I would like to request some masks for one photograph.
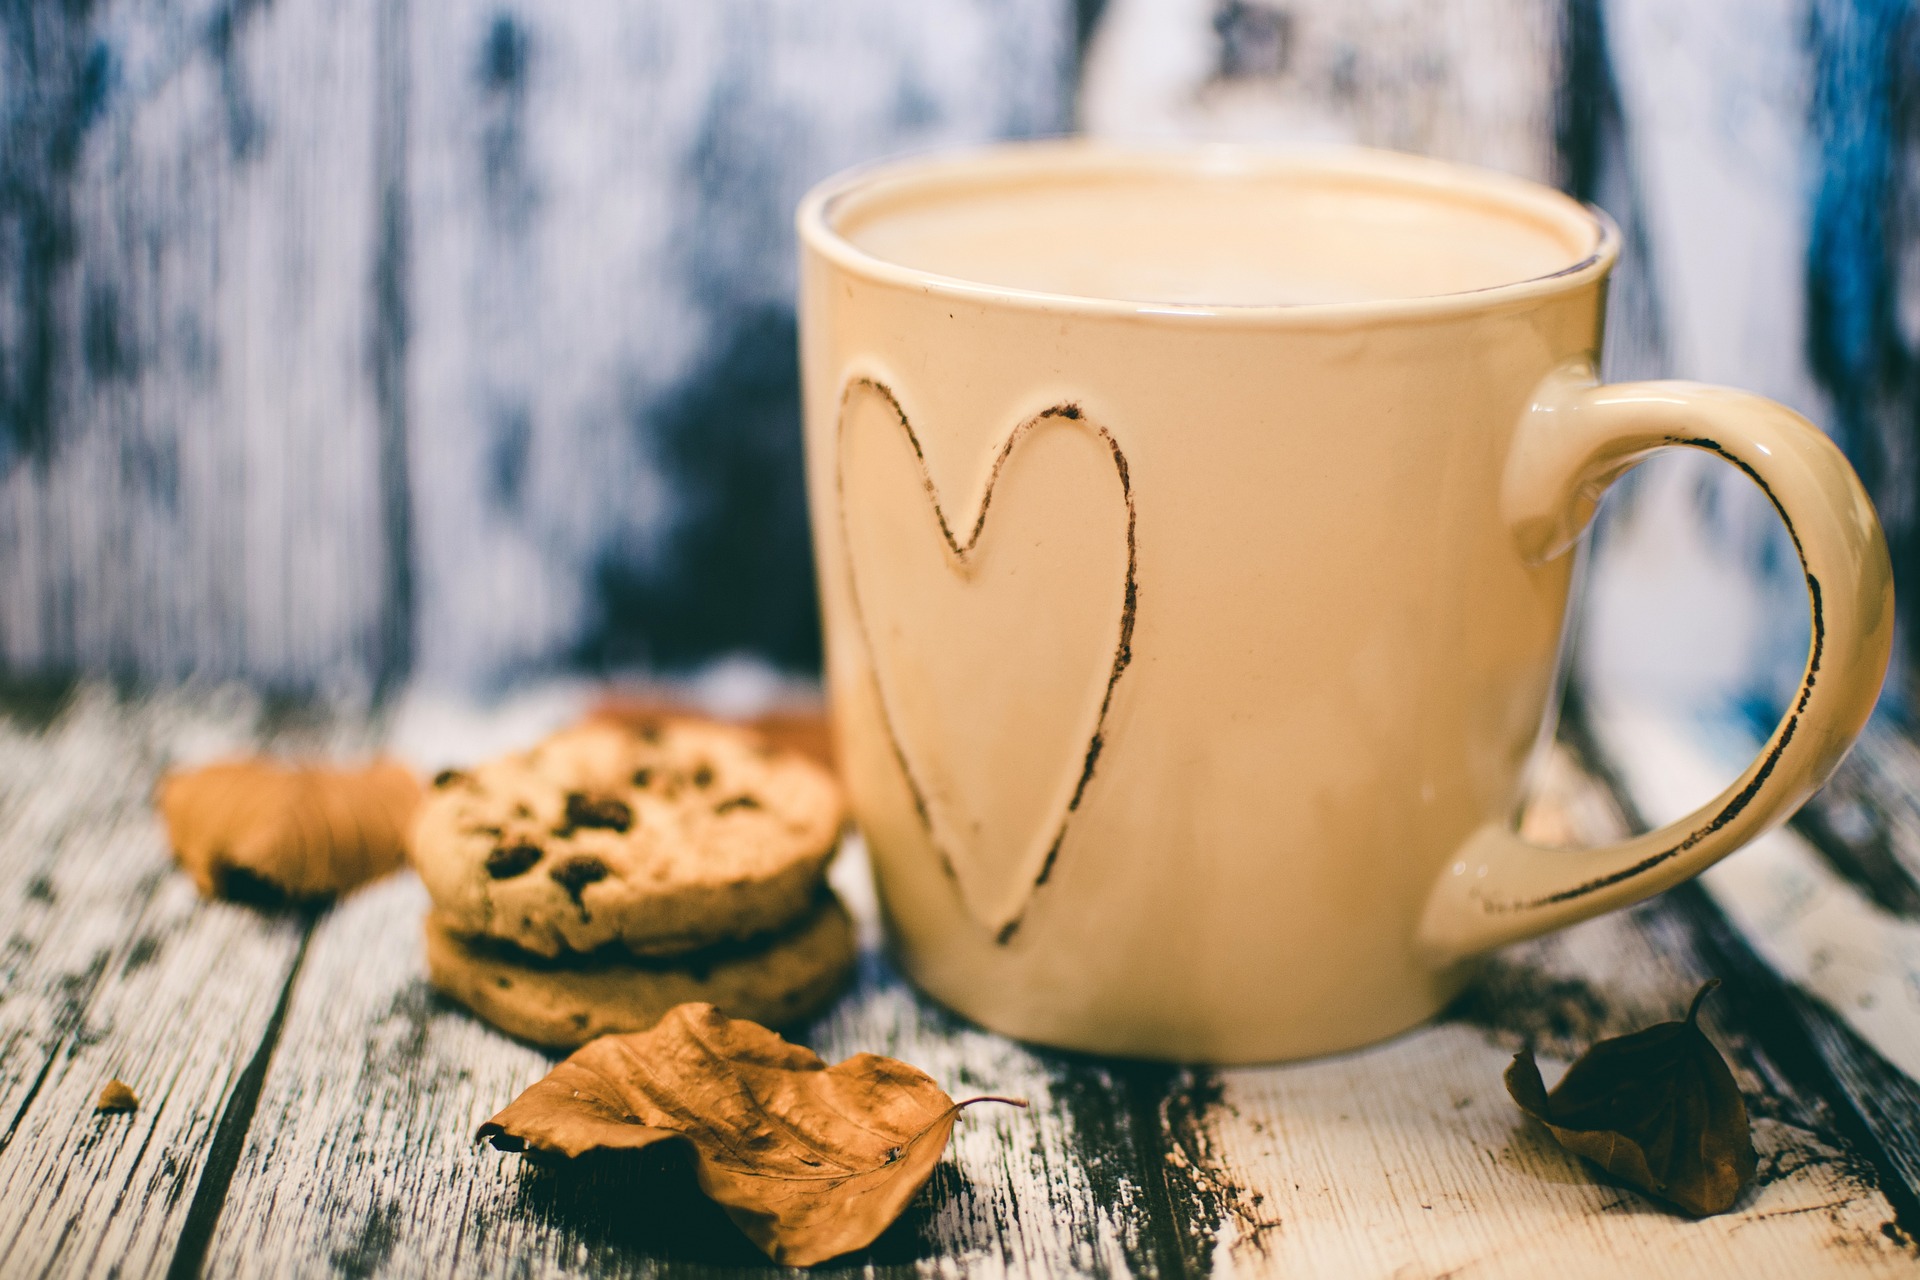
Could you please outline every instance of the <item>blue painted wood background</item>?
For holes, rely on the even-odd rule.
[[[739,652],[804,672],[818,659],[798,454],[789,209],[808,183],[848,163],[912,147],[1082,128],[1106,136],[1340,138],[1482,162],[1555,182],[1610,209],[1629,236],[1609,343],[1614,376],[1682,375],[1747,385],[1792,403],[1840,438],[1877,495],[1913,600],[1920,400],[1920,24],[1912,0],[1565,0],[730,0],[678,5],[588,0],[5,0],[0,12],[0,665],[11,676],[85,669],[143,678],[239,673],[287,689],[371,690],[405,677],[474,688],[564,666],[686,668]],[[1582,672],[1763,704],[1804,652],[1796,582],[1765,504],[1710,464],[1657,463],[1613,503],[1591,564]]]

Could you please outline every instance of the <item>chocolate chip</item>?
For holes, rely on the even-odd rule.
[[[514,844],[497,847],[490,852],[485,861],[486,870],[493,879],[511,878],[525,873],[541,860],[544,851],[538,846],[524,841]]]
[[[663,732],[660,724],[656,721],[642,722],[638,729],[639,736],[645,741],[651,744],[656,744],[661,740]]]
[[[633,786],[642,789],[646,788],[651,784],[653,772],[651,768],[642,768],[635,771],[631,780]]]
[[[470,775],[461,770],[449,768],[438,772],[432,780],[432,786],[436,789],[444,789],[457,783],[471,781]]]
[[[706,788],[714,781],[714,774],[710,765],[703,763],[697,767],[692,776],[692,781],[697,788]]]
[[[632,827],[633,811],[624,801],[614,797],[591,797],[579,791],[567,794],[565,808],[565,826],[569,834],[572,830],[585,828],[610,830],[624,834]]]
[[[576,905],[580,905],[582,892],[586,886],[606,878],[609,872],[605,864],[597,858],[589,856],[569,858],[549,870],[550,877],[564,889]]]
[[[761,803],[752,795],[743,794],[722,801],[715,808],[715,814],[724,814],[737,809],[762,809]]]

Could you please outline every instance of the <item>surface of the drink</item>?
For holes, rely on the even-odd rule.
[[[924,172],[900,181],[876,183],[832,210],[834,228],[863,252],[892,263],[970,282],[1044,293],[1149,304],[1259,306],[1354,302],[1470,292],[1552,275],[1589,257],[1599,235],[1591,218],[1569,199],[1562,208],[1508,193],[1492,178],[1483,192],[1297,160],[1212,164],[1152,158],[1133,166],[1107,155],[1076,165],[1068,151],[1066,164],[995,172]]]

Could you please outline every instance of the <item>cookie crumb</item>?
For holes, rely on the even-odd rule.
[[[522,842],[511,845],[496,847],[486,856],[485,867],[490,877],[497,880],[511,878],[525,873],[541,860],[544,851],[538,845]]]
[[[125,1113],[137,1110],[139,1103],[137,1096],[133,1090],[118,1078],[113,1078],[103,1087],[98,1097],[95,1109],[96,1113]]]

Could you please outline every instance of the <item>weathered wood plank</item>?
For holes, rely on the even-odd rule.
[[[1794,828],[1809,838],[1841,875],[1881,909],[1910,920],[1920,918],[1920,745],[1887,721],[1877,718],[1870,722],[1856,746],[1824,788],[1795,816]]]
[[[237,673],[287,686],[366,687],[403,671],[414,656],[432,677],[476,682],[579,654],[688,662],[747,647],[805,666],[816,643],[801,497],[791,209],[804,188],[837,167],[905,149],[1065,128],[1073,66],[1070,10],[1052,0],[924,0],[909,11],[887,0],[636,5],[584,0],[503,5],[487,0],[170,0],[29,7],[0,25],[0,668],[126,672],[151,677]]]
[[[878,952],[872,892],[856,855],[835,872],[862,919],[868,948],[857,988],[803,1037],[830,1058],[869,1048],[921,1063],[954,1091],[1023,1092],[1034,1109],[971,1114],[926,1195],[872,1248],[829,1269],[892,1273],[1416,1275],[1465,1266],[1480,1274],[1727,1271],[1782,1277],[1830,1267],[1907,1274],[1914,1264],[1851,1113],[1839,1116],[1755,1028],[1774,1015],[1673,899],[1504,954],[1479,989],[1440,1024],[1369,1052],[1283,1068],[1217,1072],[1106,1062],[1032,1050],[962,1024],[905,988]],[[258,732],[259,704],[117,703],[87,692],[44,734],[0,731],[0,851],[45,846],[38,862],[0,857],[0,927],[14,932],[0,1027],[24,1027],[0,1058],[0,1082],[34,1089],[0,1155],[0,1269],[150,1270],[202,1256],[212,1274],[715,1274],[767,1268],[668,1158],[604,1161],[548,1171],[471,1142],[473,1127],[551,1065],[549,1056],[508,1041],[433,996],[424,984],[418,930],[423,894],[410,875],[356,893],[320,920],[299,960],[302,922],[197,902],[167,864],[144,794],[161,759],[245,742]],[[1498,1076],[1523,1040],[1562,1061],[1595,1038],[1672,1015],[1714,967],[1732,984],[1707,1015],[1755,1110],[1762,1183],[1736,1214],[1696,1225],[1666,1216],[1630,1193],[1597,1184],[1510,1107]],[[574,685],[487,710],[416,694],[398,714],[393,740],[424,765],[493,752],[577,715],[593,691]],[[1529,815],[1540,838],[1600,839],[1621,821],[1597,791],[1561,768],[1554,807]],[[15,999],[77,971],[88,984],[25,1087],[14,1049],[50,1026],[48,1006]],[[112,1073],[133,1082],[146,1103],[134,1117],[93,1118],[91,1093]],[[348,750],[353,730],[311,723],[297,732]],[[61,777],[84,799],[47,811]],[[27,892],[45,872],[55,905]]]
[[[585,0],[504,7],[493,0],[412,3],[409,205],[412,211],[409,380],[419,582],[419,671],[430,678],[470,682],[584,653],[592,659],[682,666],[744,649],[805,670],[818,662],[801,468],[792,209],[808,185],[849,164],[931,146],[1058,131],[1068,126],[1073,64],[1070,9],[1054,0],[916,0],[819,0],[794,6],[744,0],[661,6]]]
[[[1086,59],[1080,102],[1082,126],[1095,134],[1128,138],[1340,141],[1412,151],[1489,166],[1551,182],[1559,169],[1555,143],[1562,70],[1558,53],[1565,7],[1556,0],[1460,0],[1409,7],[1390,0],[1294,0],[1290,3],[1166,3],[1162,0],[1107,0]]]
[[[1677,1015],[1710,971],[1683,913],[1671,901],[1657,901],[1625,916],[1608,917],[1502,953],[1449,1019],[1378,1048],[1328,1061],[1217,1074],[1218,1102],[1195,1127],[1185,1155],[1213,1181],[1221,1211],[1210,1257],[1218,1271],[1275,1276],[1735,1274],[1786,1279],[1820,1273],[1911,1275],[1916,1260],[1862,1156],[1844,1141],[1825,1102],[1787,1074],[1728,1015],[1729,1001],[1708,1002],[1704,1023],[1727,1054],[1749,1104],[1762,1163],[1759,1181],[1735,1212],[1697,1223],[1665,1212],[1631,1191],[1604,1184],[1519,1113],[1504,1093],[1500,1076],[1514,1050],[1531,1042],[1547,1064],[1563,1065],[1592,1041]],[[1561,803],[1560,834],[1582,843],[1610,838],[1622,820],[1563,756],[1546,781]]]
[[[44,734],[9,721],[0,726],[0,929],[7,937],[0,1002],[0,1273],[85,1275],[165,1270],[192,1215],[204,1172],[221,1158],[216,1135],[265,1031],[308,929],[305,919],[202,903],[173,867],[148,799],[155,776],[172,759],[206,754],[255,741],[264,719],[259,699],[237,691],[186,691],[129,704],[98,688],[84,686]],[[115,1075],[133,1086],[142,1103],[132,1115],[94,1116],[99,1087]]]
[[[406,655],[393,652],[383,619],[394,540],[388,527],[380,434],[386,425],[369,350],[378,334],[377,284],[404,265],[383,261],[376,141],[391,122],[375,89],[380,0],[307,0],[287,5],[189,3],[107,4],[36,11],[31,49],[8,24],[6,110],[41,126],[8,137],[7,167],[31,200],[0,202],[0,227],[25,220],[0,300],[0,349],[40,368],[41,393],[0,422],[0,660],[10,669],[83,669],[179,678],[193,672],[240,673],[289,684],[367,684]]]
[[[5,1049],[0,1055],[0,1114],[12,1116],[23,1103],[19,1094],[72,1031],[83,999],[102,975],[111,948],[131,940],[126,929],[156,891],[162,869],[143,857],[120,862],[102,852],[106,844],[135,838],[152,823],[144,799],[157,764],[151,743],[128,740],[129,719],[110,695],[99,689],[82,689],[44,733],[13,720],[0,721],[0,919],[7,936],[0,1017]]]
[[[476,1126],[550,1068],[553,1058],[506,1039],[433,995],[425,984],[418,929],[427,901],[409,875],[366,890],[339,906],[317,929],[207,1263],[209,1275],[295,1274],[335,1267],[359,1274],[651,1275],[670,1263],[696,1276],[764,1261],[668,1160],[594,1161],[550,1172],[472,1141]],[[825,1021],[799,1037],[833,1060],[864,1048],[894,1054],[928,1069],[956,1094],[990,1090],[1027,1096],[1033,1109],[970,1113],[926,1196],[871,1249],[827,1270],[909,1272],[920,1262],[955,1273],[1116,1274],[1147,1269],[1145,1189],[1131,1175],[1140,1165],[1115,1077],[1097,1065],[1056,1060],[964,1026],[920,1001],[869,951],[858,986]]]
[[[1920,1197],[1920,986],[1920,920],[1890,908],[1857,877],[1843,874],[1802,834],[1787,827],[1764,836],[1699,878],[1702,889],[1748,945],[1797,993],[1795,1023],[1811,1038],[1860,1121],[1876,1138],[1911,1203]],[[1674,818],[1711,796],[1746,764],[1756,744],[1748,731],[1723,718],[1683,719],[1632,702],[1591,703],[1586,718],[1598,748],[1642,826]],[[1845,785],[1883,814],[1911,812],[1912,797],[1902,793],[1910,748],[1887,745],[1883,729],[1859,745]],[[1903,869],[1890,850],[1879,867],[1883,888]],[[1871,843],[1874,827],[1868,822],[1862,834]],[[1828,818],[1827,835],[1840,834]]]
[[[292,995],[285,1027],[207,1262],[210,1275],[297,1273],[334,1267],[362,1274],[653,1274],[667,1264],[695,1275],[765,1263],[669,1161],[650,1158],[544,1170],[471,1141],[476,1126],[550,1068],[552,1057],[509,1040],[436,997],[425,984],[419,925],[427,902],[408,875],[355,894],[321,921]],[[987,1091],[1027,1096],[1033,1109],[970,1112],[927,1195],[871,1249],[831,1269],[1058,1275],[1153,1273],[1172,1224],[1137,1172],[1146,1166],[1125,1080],[1115,1067],[1033,1051],[961,1024],[911,993],[878,953],[872,893],[856,843],[834,875],[862,919],[866,950],[856,988],[801,1039],[832,1060],[864,1049],[889,1053],[922,1066],[958,1095]],[[523,741],[568,718],[583,702],[563,689],[476,717],[455,701],[417,698],[397,717],[396,742],[422,766],[460,762],[504,747],[502,726]]]
[[[1636,1260],[1671,1272],[1737,1266],[1784,1277],[1835,1261],[1904,1274],[1912,1265],[1872,1171],[1820,1100],[1717,1011],[1709,1018],[1754,1104],[1764,1183],[1739,1212],[1703,1225],[1679,1221],[1593,1179],[1513,1110],[1499,1083],[1508,1056],[1525,1039],[1562,1062],[1596,1038],[1673,1015],[1708,970],[1675,907],[1662,904],[1509,953],[1451,1020],[1373,1051],[1294,1067],[1217,1073],[1091,1061],[1034,1051],[958,1023],[906,989],[877,952],[871,890],[856,859],[835,874],[863,920],[868,948],[859,987],[804,1038],[830,1058],[867,1048],[917,1061],[954,1090],[1020,1091],[1035,1099],[1033,1112],[983,1116],[958,1131],[951,1160],[907,1217],[848,1268],[1032,1274],[1377,1274],[1475,1264],[1495,1275],[1566,1264],[1565,1250],[1609,1272]],[[470,1142],[473,1128],[551,1063],[439,1002],[422,984],[417,925],[424,898],[405,878],[355,896],[320,925],[294,993],[283,1038],[208,1261],[216,1274],[329,1267],[388,1273],[654,1274],[660,1267],[754,1268],[758,1257],[663,1164],[633,1161],[542,1172]],[[1596,839],[1620,822],[1595,791],[1561,768],[1560,836]],[[435,723],[409,749],[438,763],[478,733],[445,704],[400,720]],[[564,700],[547,704],[546,719],[563,719]]]

